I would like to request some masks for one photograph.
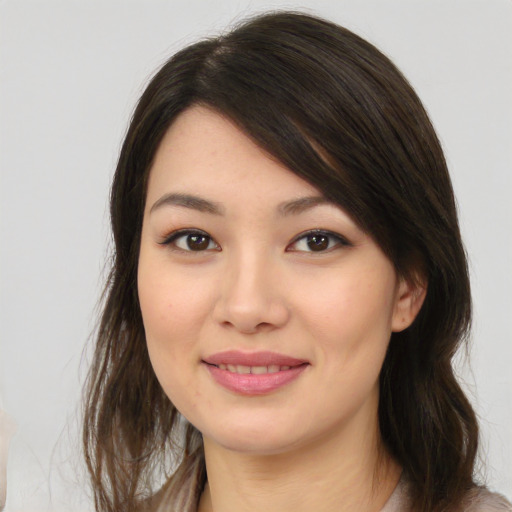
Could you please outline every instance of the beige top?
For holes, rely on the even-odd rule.
[[[512,505],[502,496],[496,493],[493,493],[484,488],[475,488],[468,493],[463,508],[464,512],[512,512]],[[411,501],[409,495],[409,486],[406,478],[402,476],[395,489],[390,497],[380,512],[412,512]],[[146,502],[139,512],[171,512],[167,503],[171,488],[164,488],[154,496]],[[195,497],[189,493],[185,493],[174,510],[187,511],[195,510]]]
[[[392,494],[380,512],[410,512],[410,501],[408,497],[407,486],[406,480],[402,477],[397,486]]]
[[[481,488],[477,488],[468,494],[466,505],[464,509],[467,512],[512,512],[512,506],[504,497],[500,495]],[[408,489],[407,481],[402,477],[392,495],[381,510],[381,512],[411,512],[411,508]]]

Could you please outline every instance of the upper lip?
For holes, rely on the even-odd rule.
[[[203,360],[205,363],[217,366],[221,364],[229,365],[254,366],[268,366],[272,365],[281,366],[290,366],[288,367],[298,366],[309,362],[305,360],[269,351],[264,351],[249,353],[236,350],[231,350],[227,351],[221,352],[205,357]]]

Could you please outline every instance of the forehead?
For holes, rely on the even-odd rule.
[[[254,199],[282,201],[295,197],[310,195],[321,195],[318,189],[295,174],[263,150],[230,120],[213,110],[202,106],[193,106],[179,115],[164,136],[157,151],[150,173],[148,189],[148,205],[158,199],[160,195],[171,192],[194,193],[222,201],[243,197]]]

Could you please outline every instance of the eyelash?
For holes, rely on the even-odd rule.
[[[325,253],[330,252],[335,249],[341,247],[348,247],[352,245],[347,239],[340,235],[327,230],[317,229],[309,230],[299,234],[287,247],[287,251],[292,252],[321,253]],[[330,240],[326,249],[319,251],[312,251],[289,250],[289,247],[296,244],[302,240],[307,240],[308,237],[325,237],[336,242],[331,246]]]
[[[287,246],[286,252],[321,253],[326,253],[341,247],[349,247],[353,245],[347,239],[340,235],[327,230],[316,229],[303,232],[296,236],[294,240]],[[170,233],[159,245],[171,246],[173,250],[179,251],[185,253],[199,253],[212,250],[221,251],[220,247],[209,234],[203,231],[195,229],[183,229]],[[307,237],[320,237],[324,237],[328,239],[326,248],[318,251],[310,250],[312,251],[293,249],[289,249],[294,245],[298,244],[300,241],[309,239]],[[202,237],[208,241],[207,247],[196,250],[191,249],[187,239],[186,243],[189,249],[177,246],[176,242],[181,238],[191,237],[192,236]],[[214,248],[210,247],[211,243],[215,244]],[[330,242],[334,240],[334,244]]]
[[[164,239],[160,244],[167,246],[171,246],[173,250],[184,252],[195,253],[203,252],[206,250],[212,250],[209,246],[212,241],[216,246],[215,250],[220,252],[220,247],[213,239],[209,234],[203,231],[195,229],[182,229],[173,232]],[[176,242],[181,238],[189,237],[194,235],[199,237],[203,237],[209,241],[208,245],[205,249],[197,250],[189,249],[182,248],[177,246]]]

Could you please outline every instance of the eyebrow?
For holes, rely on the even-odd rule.
[[[219,203],[205,199],[196,195],[180,193],[170,193],[164,195],[153,204],[150,210],[151,213],[164,206],[178,206],[195,210],[205,213],[216,215],[224,215],[225,211],[224,207]],[[322,196],[307,196],[280,203],[277,208],[280,215],[284,216],[297,215],[317,206],[326,204],[333,205],[334,203]]]
[[[149,212],[152,213],[156,210],[164,206],[179,206],[195,210],[206,213],[217,215],[224,215],[224,209],[220,204],[191,194],[175,193],[170,193],[164,195],[153,204]]]
[[[326,198],[322,196],[306,196],[294,200],[283,202],[278,205],[278,210],[280,214],[284,216],[300,214],[314,207],[322,205],[333,205],[334,203]]]

